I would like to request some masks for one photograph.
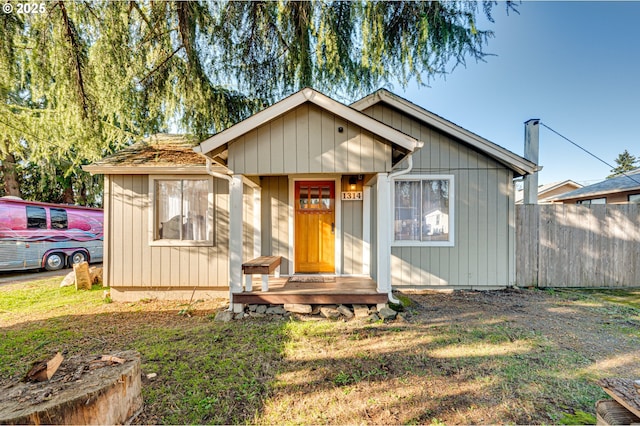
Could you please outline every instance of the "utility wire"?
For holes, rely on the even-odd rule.
[[[539,124],[543,126],[558,136],[590,155],[606,165],[612,169],[615,169],[615,167],[599,157],[589,151],[558,132],[540,121]],[[633,177],[629,175],[625,172],[621,172],[620,174],[630,179],[634,182],[640,185],[640,181],[637,180]]]

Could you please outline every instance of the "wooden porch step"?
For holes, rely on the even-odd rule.
[[[375,281],[368,277],[324,277],[319,275],[310,277],[298,277],[300,276],[275,278],[269,277],[268,291],[246,291],[233,295],[233,302],[245,304],[283,304],[287,303],[308,304],[374,304],[385,303],[389,300],[387,293],[378,293]]]
[[[388,295],[379,293],[371,294],[337,293],[327,294],[302,294],[272,293],[268,292],[264,293],[251,292],[253,293],[241,293],[232,295],[234,303],[253,304],[287,304],[291,303],[300,304],[373,304],[386,303],[388,300]]]

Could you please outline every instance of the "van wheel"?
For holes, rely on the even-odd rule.
[[[81,251],[75,251],[69,259],[69,266],[72,267],[76,264],[86,261],[87,261],[87,256],[85,252]]]
[[[46,257],[45,264],[45,269],[51,271],[58,270],[62,269],[65,264],[64,254],[58,253],[51,253]]]

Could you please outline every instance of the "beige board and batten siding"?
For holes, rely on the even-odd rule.
[[[187,246],[155,246],[149,244],[150,216],[149,211],[152,207],[149,197],[149,175],[110,175],[106,181],[108,193],[112,195],[104,218],[110,230],[105,241],[109,259],[105,264],[107,268],[108,285],[115,289],[153,289],[174,290],[200,288],[228,288],[229,202],[228,181],[201,175],[205,179],[213,179],[214,201],[213,224],[214,228],[214,243],[210,246],[199,247]],[[245,247],[253,247],[252,210],[252,203],[245,203]],[[252,197],[252,191],[245,186],[245,198]],[[253,256],[253,252],[246,251],[245,257]]]
[[[391,145],[368,131],[335,115],[311,103],[307,102],[230,142],[228,146],[228,167],[235,173],[247,175],[267,175],[311,173],[361,173],[391,171]]]
[[[363,235],[363,200],[349,200],[341,202],[342,228],[342,254],[343,258],[342,269],[343,274],[350,275],[361,275],[363,272],[363,252],[364,248]],[[341,183],[341,191],[351,191],[349,184],[350,176],[343,176]],[[363,191],[363,180],[357,180],[355,191]],[[340,202],[341,195],[340,190],[336,191],[337,202]],[[352,176],[357,179],[357,176]]]
[[[261,187],[261,201],[262,209],[261,213],[262,235],[261,244],[262,250],[262,254],[268,256],[282,256],[281,270],[281,274],[288,275],[291,271],[289,255],[289,180],[287,176],[265,176],[260,179]]]
[[[456,140],[386,105],[376,104],[363,112],[423,142],[424,146],[412,156],[414,164],[411,174],[430,175],[454,175],[454,191],[455,209],[454,214],[455,240],[453,247],[411,247],[393,246],[391,263],[392,285],[399,288],[498,288],[513,285],[515,278],[514,241],[514,220],[512,170]],[[404,160],[396,168],[401,169],[406,167]]]

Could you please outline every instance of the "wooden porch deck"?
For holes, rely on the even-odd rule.
[[[252,304],[283,304],[287,303],[310,304],[372,304],[387,303],[388,295],[384,293],[377,293],[377,283],[369,277],[346,277],[298,276],[277,278],[269,277],[269,292],[260,291],[260,276],[253,276],[254,290],[250,292],[245,291],[233,295],[233,303]]]

